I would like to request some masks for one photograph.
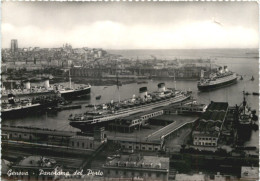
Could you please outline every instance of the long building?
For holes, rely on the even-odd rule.
[[[161,181],[168,181],[169,169],[169,158],[164,157],[148,156],[143,156],[139,154],[134,154],[132,155],[123,155],[117,156],[113,158],[108,159],[106,163],[103,165],[104,173],[104,180],[107,181],[114,180],[112,181],[126,180],[133,181],[133,180],[156,181],[160,180]]]
[[[224,102],[211,102],[207,109],[205,113],[203,113],[194,129],[192,133],[193,145],[196,146],[214,146],[214,147],[218,145],[218,141],[222,128],[224,122],[228,111],[228,103]]]
[[[145,112],[138,113],[127,117],[115,120],[115,122],[111,123],[109,126],[110,130],[114,130],[122,132],[132,132],[136,129],[141,129],[139,128],[149,124],[148,121],[151,118],[161,115],[163,115],[164,111],[161,109],[157,109],[159,110],[153,110]]]

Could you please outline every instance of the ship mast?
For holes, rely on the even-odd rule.
[[[69,71],[69,86],[71,90],[71,79],[70,72],[70,68]]]
[[[176,92],[176,83],[175,76],[175,72],[174,75],[174,88]]]
[[[245,97],[245,91],[243,91],[243,111],[245,115],[245,111],[247,103]]]
[[[116,72],[117,84],[118,93],[119,99],[119,103],[120,101],[120,96],[119,85],[118,76],[118,72]]]

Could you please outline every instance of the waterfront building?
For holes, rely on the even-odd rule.
[[[33,147],[36,145],[40,148],[41,147],[42,149],[55,148],[57,150],[77,153],[82,152],[90,153],[96,150],[106,142],[106,136],[104,133],[104,128],[96,129],[93,137],[84,135],[74,132],[62,131],[45,129],[25,127],[20,127],[8,126],[2,125],[2,134],[6,135],[7,139],[5,139],[3,143],[10,144],[8,143],[13,143],[24,146]]]
[[[147,151],[151,152],[163,150],[165,149],[164,142],[164,140],[163,139],[159,140],[153,140],[137,139],[138,138],[130,139],[124,139],[120,138],[122,139],[116,139],[112,140],[120,144],[122,149],[125,150],[132,150],[143,151]]]
[[[208,110],[204,113],[203,113],[198,122],[198,123],[192,133],[193,143],[193,145],[198,146],[214,146],[214,147],[218,145],[218,141],[222,128],[225,119],[228,111],[228,103],[224,102],[211,102],[207,109]]]
[[[175,179],[175,181],[205,181],[206,179],[206,178],[205,174],[202,174],[201,172],[198,174],[191,174],[193,175],[185,174],[176,174]]]
[[[13,53],[18,51],[18,41],[16,39],[12,39],[11,42],[11,52],[13,52]]]
[[[134,180],[153,181],[157,180],[158,181],[168,181],[169,169],[169,158],[165,157],[147,156],[143,156],[139,154],[133,154],[131,155],[124,155],[116,156],[113,158],[108,159],[106,163],[103,165],[104,173],[104,180],[107,181],[113,180],[115,181],[124,179],[122,180],[127,180],[131,181]]]
[[[205,112],[207,108],[207,105],[203,104],[199,104],[195,103],[191,102],[193,103],[190,103],[182,105],[169,107],[164,110],[164,114],[186,114],[191,115],[195,114],[197,115],[201,114]]]
[[[155,109],[157,110],[153,110],[145,112],[138,113],[127,117],[118,119],[114,122],[108,125],[110,130],[114,130],[126,133],[132,132],[135,130],[140,130],[140,127],[145,126],[149,124],[148,119],[162,115],[163,115],[164,111],[161,109]]]
[[[234,180],[238,180],[235,176],[227,175],[223,175],[219,173],[221,172],[219,172],[216,174],[205,174],[201,172],[194,174],[180,174],[178,172],[175,176],[175,181],[223,181]]]

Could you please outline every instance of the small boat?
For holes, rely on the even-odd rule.
[[[259,97],[259,93],[257,92],[253,92],[252,95],[258,95]]]
[[[84,107],[90,107],[91,108],[95,106],[93,105],[89,104]]]
[[[252,95],[248,92],[245,92],[244,95]]]
[[[243,76],[242,77],[241,75],[240,80],[243,80]]]
[[[254,77],[252,75],[251,81],[254,81]]]
[[[96,100],[100,100],[101,99],[101,95],[97,96],[96,95]]]

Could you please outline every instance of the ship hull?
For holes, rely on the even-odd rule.
[[[249,141],[251,137],[252,131],[252,125],[250,124],[239,124],[237,131],[238,141],[241,142]]]
[[[7,111],[2,111],[1,113],[1,117],[3,120],[13,118],[24,117],[29,115],[38,114],[43,111],[45,106],[40,104],[32,106],[29,107],[26,107],[18,109],[15,109]]]
[[[23,94],[16,94],[14,93],[15,96],[20,99],[32,98],[33,97],[48,96],[56,95],[54,91],[51,91],[47,92],[39,92]],[[8,95],[4,94],[3,94],[1,98],[3,99],[1,100],[8,100]]]
[[[119,118],[129,116],[131,115],[142,111],[142,112],[151,110],[157,108],[169,105],[174,104],[180,103],[188,99],[190,99],[190,95],[186,96],[184,96],[177,98],[172,98],[169,100],[160,101],[159,103],[151,103],[151,105],[148,105],[138,106],[135,108],[130,108],[126,109],[120,113],[107,116],[99,119],[95,119],[90,122],[91,121],[70,121],[70,125],[73,127],[80,129],[83,132],[92,132],[95,128],[104,127],[105,127],[112,121]]]
[[[58,105],[58,100],[54,100],[52,101],[48,101],[44,103],[36,104],[31,106],[25,107],[18,109],[14,109],[5,111],[1,111],[1,118],[4,120],[14,118],[26,117],[32,115],[38,115],[46,112],[46,108],[50,107],[54,107]]]
[[[61,92],[60,95],[62,97],[65,99],[72,99],[76,97],[84,96],[89,95],[91,91],[91,87],[88,87],[90,88],[86,88],[81,90],[75,90],[68,92]]]
[[[232,85],[237,83],[237,78],[235,78],[233,79],[225,82],[217,83],[219,84],[205,85],[198,85],[198,89],[201,91],[208,91],[217,89],[228,86]]]

